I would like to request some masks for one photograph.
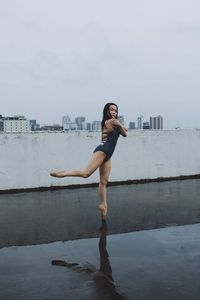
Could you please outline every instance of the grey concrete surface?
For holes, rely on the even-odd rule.
[[[84,299],[107,299],[111,300],[118,299],[145,299],[166,300],[170,299],[191,300],[198,300],[200,295],[199,277],[200,273],[200,224],[190,225],[151,230],[108,236],[104,235],[103,245],[101,251],[99,245],[102,234],[100,232],[100,238],[85,239],[31,246],[18,246],[0,249],[0,259],[1,269],[0,280],[1,284],[0,299]]]
[[[74,239],[94,237],[98,237],[98,228],[100,220],[100,215],[98,209],[98,195],[97,188],[85,188],[87,189],[64,190],[49,192],[37,192],[16,194],[0,195],[0,247],[16,245],[27,245]],[[144,229],[158,228],[167,226],[191,224],[200,222],[200,203],[199,199],[200,191],[200,179],[195,180],[189,180],[119,186],[108,187],[107,191],[108,205],[108,213],[107,220],[109,223],[109,230],[110,234],[124,233]]]
[[[51,192],[13,194],[0,196],[0,300],[42,299],[59,300],[70,299],[113,300],[117,299],[156,300],[197,300],[200,296],[199,280],[200,274],[200,224],[195,224],[200,222],[199,180],[185,180],[179,181],[112,187],[108,188],[108,196],[109,210],[106,223],[101,224],[101,220],[98,210],[98,198],[96,189],[67,190]]]

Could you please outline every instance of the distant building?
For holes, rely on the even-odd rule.
[[[3,132],[4,130],[4,123],[2,115],[0,115],[0,132]]]
[[[62,119],[62,125],[64,130],[70,129],[68,128],[70,123],[71,123],[71,120],[69,116],[67,115],[68,116],[63,116]]]
[[[45,125],[41,127],[40,126],[40,131],[63,131],[63,126],[61,126],[57,124],[53,125]]]
[[[87,123],[84,121],[82,121],[81,128],[81,130],[87,130]]]
[[[38,122],[35,120],[31,120],[29,121],[30,123],[30,127],[31,131],[34,131],[39,130],[40,125],[36,123]]]
[[[4,132],[29,132],[31,130],[30,121],[28,120],[23,116],[15,116],[13,117],[4,117],[3,120]]]
[[[62,121],[62,125],[64,130],[77,130],[77,128],[78,128],[76,123],[71,121],[70,117],[67,115],[68,116],[63,116]]]
[[[92,124],[91,123],[87,123],[86,127],[87,125],[86,129],[87,128],[88,131],[90,131],[92,130]]]
[[[158,125],[159,129],[163,129],[163,117],[159,115],[158,118]]]
[[[143,128],[144,130],[149,129],[150,129],[150,123],[146,121],[147,122],[143,122]]]
[[[142,128],[143,130],[143,116],[142,115],[138,117],[137,120],[137,129],[141,130]]]
[[[124,116],[123,115],[119,115],[118,118],[119,121],[123,126],[125,122],[124,120]]]
[[[163,117],[160,115],[156,117],[150,117],[150,129],[161,129],[162,131],[163,127]]]
[[[93,121],[92,124],[92,131],[101,131],[101,121]]]
[[[129,129],[135,129],[136,127],[135,126],[135,122],[129,122]]]
[[[75,122],[77,125],[77,129],[80,130],[86,130],[86,118],[82,116],[79,116],[75,118]]]

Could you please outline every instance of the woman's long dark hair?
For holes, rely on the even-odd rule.
[[[118,116],[118,106],[114,103],[107,103],[104,107],[103,112],[103,116],[101,124],[102,131],[103,133],[104,124],[105,126],[105,121],[111,118],[111,116],[109,112],[109,107],[112,105],[116,106],[117,110],[116,120]]]

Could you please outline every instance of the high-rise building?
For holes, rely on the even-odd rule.
[[[82,121],[81,128],[81,130],[87,130],[87,123],[84,121]]]
[[[101,131],[101,121],[93,121],[92,124],[92,130],[95,131]]]
[[[67,115],[65,116],[63,116],[62,121],[62,126],[64,130],[77,130],[77,128],[78,128],[76,123],[71,121],[70,117]]]
[[[0,132],[3,132],[4,130],[4,123],[2,115],[0,115]]]
[[[92,130],[92,124],[91,123],[87,123],[87,130],[90,131]]]
[[[142,128],[143,130],[143,116],[142,115],[138,117],[137,120],[137,129],[141,130]]]
[[[135,122],[129,122],[129,129],[135,129]]]
[[[161,129],[162,131],[163,127],[163,118],[160,114],[158,117],[158,129]]]
[[[86,129],[86,118],[82,116],[79,116],[75,118],[75,123],[77,124],[77,128],[78,130],[82,130]]]
[[[119,121],[123,126],[125,122],[124,120],[124,116],[123,115],[119,115],[118,118]]]
[[[70,129],[66,127],[69,125],[68,124],[72,123],[71,122],[71,120],[69,116],[67,115],[65,116],[63,116],[62,119],[62,123],[63,129]]]
[[[160,115],[156,117],[150,117],[150,129],[158,129],[162,130],[163,128],[163,117]]]

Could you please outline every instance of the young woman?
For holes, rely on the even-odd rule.
[[[63,171],[51,172],[50,175],[54,177],[70,177],[68,176],[87,178],[92,174],[93,174],[96,169],[99,168],[100,181],[99,184],[99,191],[100,201],[99,208],[101,211],[103,219],[105,218],[107,213],[106,188],[108,181],[111,168],[111,157],[114,151],[118,138],[120,134],[125,137],[127,136],[127,130],[118,120],[118,106],[114,103],[108,103],[104,106],[103,113],[103,118],[101,123],[102,131],[102,143],[96,147],[90,160],[88,164],[84,170],[76,171]]]

